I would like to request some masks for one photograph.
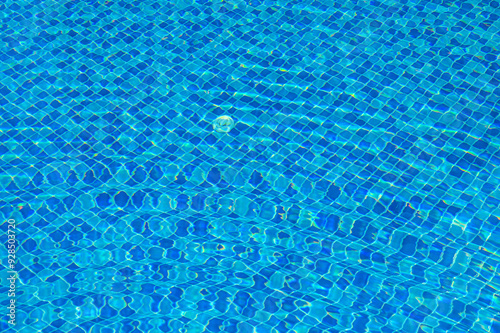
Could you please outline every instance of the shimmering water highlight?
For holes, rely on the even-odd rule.
[[[0,331],[29,333],[140,332],[279,332],[413,332],[500,332],[500,251],[500,121],[499,5],[497,1],[153,1],[7,1],[0,2],[0,212],[5,221],[13,217],[17,224],[18,255],[17,327],[9,328],[3,316]],[[6,268],[1,266],[0,305],[6,309]],[[3,223],[0,238],[5,245],[7,223]],[[7,252],[0,251],[5,265]]]

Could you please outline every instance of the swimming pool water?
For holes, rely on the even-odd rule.
[[[500,332],[500,189],[500,87],[500,2],[496,1],[18,1],[7,0],[0,4],[1,33],[0,64],[0,168],[2,245],[7,243],[7,218],[17,223],[17,325],[11,327],[2,312],[1,330],[7,332],[428,332]],[[8,302],[6,251],[2,251],[1,306],[5,310]],[[214,130],[214,120],[221,116],[232,117],[235,127],[228,132]]]

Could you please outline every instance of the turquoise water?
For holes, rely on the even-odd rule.
[[[2,253],[0,303],[3,310],[1,332],[378,332],[500,332],[500,189],[500,70],[500,9],[498,1],[340,1],[8,1],[1,2],[0,95],[0,208],[3,219],[1,241],[7,245],[8,218],[16,220],[17,261],[16,326],[7,324],[8,284],[7,248]],[[215,119],[227,115],[234,123]]]

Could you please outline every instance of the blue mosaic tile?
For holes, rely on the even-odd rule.
[[[500,332],[500,116],[500,6],[498,1],[222,1],[8,1],[1,2],[0,75],[0,200],[2,244],[8,244],[9,219],[16,220],[16,326],[8,324],[9,285],[7,246],[2,253],[0,302],[2,310],[1,332],[190,332],[408,332]]]

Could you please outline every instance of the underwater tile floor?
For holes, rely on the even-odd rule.
[[[0,163],[1,259],[1,332],[34,332],[135,332],[500,332],[500,147],[500,7],[498,1],[47,1],[4,0],[0,4]],[[15,266],[9,268],[7,244],[12,237],[16,241]],[[15,297],[9,295],[8,271],[17,273]],[[7,305],[16,300],[15,325],[9,324]],[[15,222],[16,232],[10,235],[9,221]]]

